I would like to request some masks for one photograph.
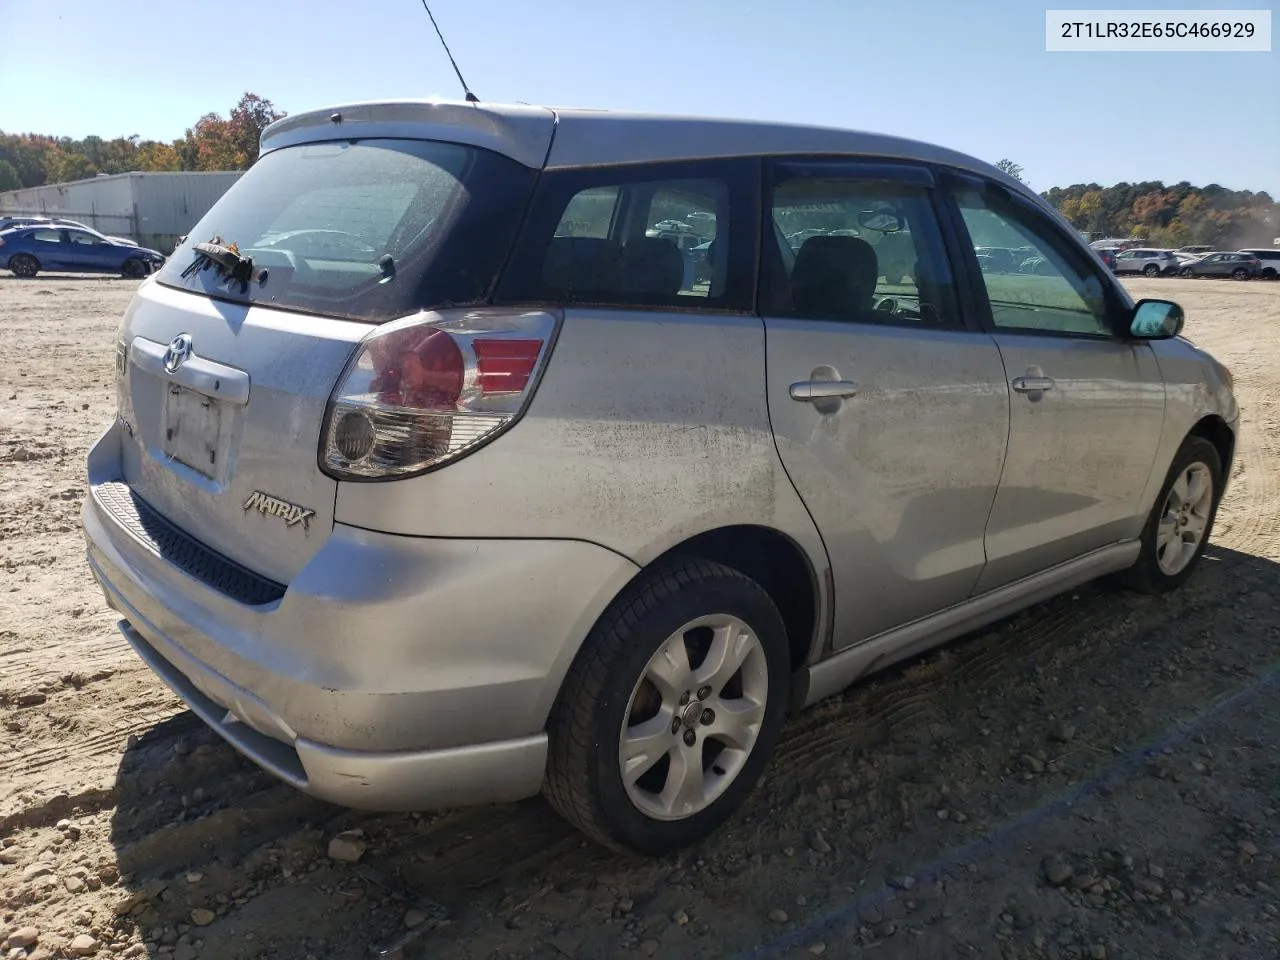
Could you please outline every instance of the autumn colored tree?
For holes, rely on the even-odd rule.
[[[247,91],[232,109],[228,120],[213,112],[201,117],[181,138],[170,143],[142,139],[137,135],[115,137],[109,140],[95,135],[79,140],[34,134],[0,134],[0,191],[92,177],[100,173],[116,174],[137,171],[220,170],[244,170],[256,159],[261,132],[268,124],[284,115],[269,100]]]
[[[1280,206],[1265,192],[1233,191],[1214,183],[1198,188],[1185,181],[1170,186],[1157,182],[1121,183],[1107,188],[1095,183],[1050,189],[1043,194],[1078,230],[1110,236],[1142,236],[1153,246],[1174,247],[1191,244],[1205,244],[1230,249],[1253,245],[1269,245],[1280,232]]]
[[[278,119],[282,118],[284,114],[276,110],[272,102],[247,91],[232,110],[228,124],[228,134],[239,152],[244,167],[248,166],[257,158],[261,133],[268,125]]]

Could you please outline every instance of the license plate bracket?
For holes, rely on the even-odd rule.
[[[171,382],[166,388],[164,451],[167,456],[213,480],[220,470],[223,423],[223,404],[216,399]]]

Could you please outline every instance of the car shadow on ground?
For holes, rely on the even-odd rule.
[[[791,719],[761,787],[726,828],[692,851],[649,862],[618,856],[580,838],[538,798],[513,805],[431,813],[377,815],[345,810],[306,797],[243,760],[188,712],[153,727],[126,751],[120,765],[111,834],[122,878],[119,929],[139,931],[153,953],[170,944],[192,943],[202,959],[257,956],[264,948],[279,956],[355,956],[402,933],[405,912],[442,904],[452,916],[449,943],[468,938],[522,955],[613,956],[632,934],[631,910],[677,920],[678,934],[658,934],[662,946],[702,957],[755,947],[780,934],[769,907],[785,901],[794,915],[835,910],[856,890],[874,889],[1000,831],[1099,777],[1125,757],[1144,763],[1152,743],[1273,670],[1280,594],[1280,562],[1212,546],[1193,579],[1169,597],[1146,597],[1097,582],[1044,603],[866,681]],[[342,863],[325,855],[328,842],[337,832],[355,829],[360,861]],[[571,937],[574,950],[536,951],[560,934]],[[695,949],[695,939],[714,929],[722,931],[716,947]],[[969,857],[1000,857],[990,846]],[[541,925],[522,923],[536,910]]]

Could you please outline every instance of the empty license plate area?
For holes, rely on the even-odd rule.
[[[166,455],[211,479],[216,479],[221,469],[220,459],[223,453],[224,406],[219,400],[170,382],[166,387],[164,450]]]

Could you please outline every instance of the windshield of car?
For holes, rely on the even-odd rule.
[[[478,148],[437,141],[374,139],[304,144],[276,150],[261,157],[190,232],[157,276],[159,282],[220,299],[257,303],[331,316],[377,322],[429,307],[485,301],[509,247],[535,173],[509,159]],[[195,247],[202,242],[230,252],[252,268],[236,275]]]

